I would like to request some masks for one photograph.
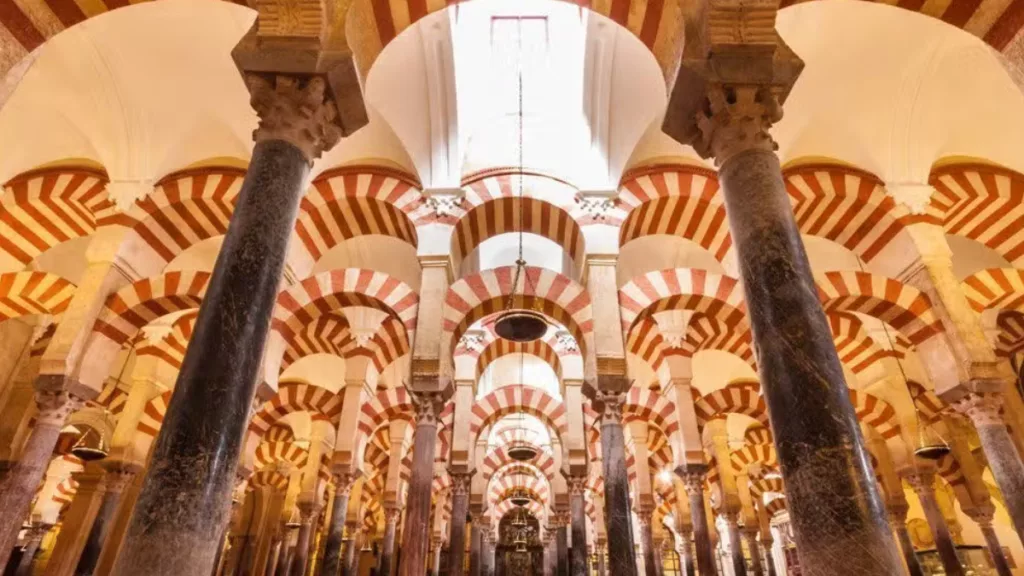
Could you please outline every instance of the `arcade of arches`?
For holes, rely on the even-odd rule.
[[[849,1],[616,0],[563,3],[546,0],[390,1],[0,0],[0,564],[8,575],[377,575],[848,576],[1024,574],[1024,91],[1024,2],[1007,0]],[[543,318],[541,337],[507,340],[497,334],[512,310]]]

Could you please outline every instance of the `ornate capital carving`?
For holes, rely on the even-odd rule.
[[[401,515],[402,510],[396,505],[384,505],[384,518],[386,523],[397,522]]]
[[[554,527],[559,528],[568,526],[571,522],[571,513],[567,510],[556,510],[551,518],[551,522]]]
[[[440,392],[419,392],[409,391],[410,395],[413,399],[416,412],[416,426],[428,425],[437,426],[438,418],[442,408],[444,399]]]
[[[336,497],[339,495],[349,496],[356,482],[360,478],[360,473],[347,470],[333,472],[333,477],[336,489]]]
[[[911,486],[914,491],[919,497],[934,494],[934,485],[935,473],[931,471],[916,471],[906,474],[904,477]]]
[[[1004,427],[1005,423],[1000,413],[1003,401],[1002,395],[998,393],[970,393],[954,403],[953,408],[970,419],[976,428],[997,427]]]
[[[696,122],[701,136],[694,144],[694,148],[704,157],[714,156],[716,165],[720,166],[738,153],[753,149],[773,152],[778,148],[769,132],[772,125],[782,119],[782,108],[770,87],[751,85],[708,85],[706,108],[698,114]]]
[[[568,492],[570,496],[576,495],[583,496],[587,488],[586,484],[587,482],[587,477],[582,475],[566,475],[565,478],[568,485]]]
[[[35,393],[35,399],[38,409],[38,414],[36,420],[36,426],[46,426],[60,428],[64,426],[67,419],[71,414],[82,407],[83,400],[64,390],[51,391],[38,389]]]
[[[623,407],[626,397],[625,393],[617,392],[610,392],[599,390],[595,392],[593,404],[594,408],[598,410],[602,425],[611,424],[616,424],[621,425],[622,421]]]
[[[693,467],[689,469],[685,469],[681,467],[676,472],[681,479],[688,495],[692,496],[698,494],[703,496],[704,490],[704,484],[706,472],[705,467]]]
[[[890,521],[892,523],[899,525],[905,524],[909,509],[909,504],[904,500],[901,502],[889,502],[886,506]]]
[[[282,140],[290,143],[300,149],[310,163],[338,143],[342,135],[342,130],[334,103],[328,98],[326,81],[319,76],[303,77],[279,74],[268,74],[248,73],[245,77],[251,96],[251,104],[260,119],[259,125],[252,135],[256,143],[267,140]]]
[[[107,470],[105,487],[107,492],[116,493],[122,493],[129,483],[135,478],[136,470],[123,467],[114,467]]]
[[[472,477],[475,471],[469,472],[448,472],[452,481],[452,496],[463,495],[468,495],[470,492]]]
[[[650,526],[652,521],[653,515],[653,510],[646,508],[638,508],[636,512],[639,523],[641,527],[646,528]]]

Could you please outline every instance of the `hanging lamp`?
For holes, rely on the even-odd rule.
[[[109,455],[109,449],[108,444],[103,433],[87,425],[86,430],[75,444],[70,450],[71,454],[85,462],[91,462],[101,460],[105,458]],[[96,436],[97,440],[95,446],[91,445],[88,440],[91,435]]]
[[[512,284],[504,311],[497,319],[494,326],[496,334],[502,338],[514,342],[525,343],[534,341],[544,336],[548,329],[548,325],[543,313],[543,309],[536,306],[532,309],[521,308],[528,294],[527,287],[530,282],[526,269],[526,263],[523,253],[523,222],[524,200],[523,175],[524,166],[523,145],[524,124],[522,62],[522,34],[520,21],[517,40],[518,44],[518,151],[518,187],[519,209],[517,214],[518,220],[518,256]],[[517,310],[516,295],[521,277],[523,281],[523,300]]]
[[[527,505],[532,500],[530,496],[526,491],[521,488],[517,488],[512,494],[509,499],[513,504],[519,507],[523,507]]]

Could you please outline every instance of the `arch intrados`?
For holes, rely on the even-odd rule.
[[[414,223],[405,212],[388,202],[372,197],[357,197],[344,196],[317,203],[305,198],[300,206],[300,213],[293,231],[313,262],[318,261],[334,247],[356,237],[377,235],[396,238],[408,244],[414,249],[418,248],[418,234]]]
[[[666,310],[689,310],[720,318],[729,326],[737,326],[745,322],[745,308],[738,280],[729,276],[712,273],[705,270],[680,268],[651,272],[633,278],[618,291],[623,327],[629,333],[641,319]]]
[[[8,319],[39,314],[54,315],[61,314],[67,307],[76,288],[74,284],[58,275],[37,271],[0,273],[0,322]]]
[[[622,223],[619,233],[619,248],[623,248],[634,240],[652,235],[672,236],[690,240],[711,253],[717,261],[724,264],[726,255],[732,245],[724,206],[720,201],[686,195],[665,195],[650,199],[633,208]]]
[[[538,418],[548,429],[549,434],[557,437],[560,443],[568,431],[565,419],[565,404],[536,388],[521,386],[506,386],[494,391],[475,402],[472,411],[473,416],[470,425],[470,432],[474,440],[478,440],[480,434],[491,425],[506,416],[522,413]],[[530,402],[528,405],[523,402],[524,398]],[[532,405],[535,400],[539,405]]]

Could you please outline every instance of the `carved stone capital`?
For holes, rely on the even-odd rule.
[[[333,473],[333,478],[335,485],[336,495],[342,495],[346,496],[350,495],[353,488],[360,475],[358,472],[354,472],[350,470],[335,470]]]
[[[252,133],[256,143],[267,140],[282,140],[290,143],[300,149],[310,163],[338,143],[342,136],[342,130],[334,103],[328,98],[326,80],[317,76],[307,77],[279,74],[267,74],[249,73],[244,77],[251,96],[250,102],[260,119],[258,128]]]
[[[419,392],[409,391],[411,397],[412,397],[416,412],[416,425],[432,425],[436,426],[444,401],[444,397],[442,393],[433,391],[429,392]]]
[[[122,493],[127,486],[136,476],[137,470],[133,468],[123,467],[112,467],[107,470],[105,482],[106,491],[110,493]]]
[[[639,523],[641,527],[646,528],[650,526],[653,518],[653,510],[646,508],[638,508],[636,512]]]
[[[48,390],[36,390],[35,399],[38,409],[36,420],[36,426],[45,426],[59,428],[63,427],[68,417],[83,406],[83,400],[72,394],[63,390],[52,391]]]
[[[402,512],[401,508],[396,505],[384,505],[384,518],[386,523],[397,522],[400,517]]]
[[[1001,393],[970,393],[954,403],[953,408],[970,419],[976,428],[997,427],[1004,427],[1005,423],[1000,413],[1002,407],[1003,399]]]
[[[732,86],[720,85],[708,85],[706,109],[699,113],[696,120],[701,136],[694,144],[694,148],[704,157],[714,157],[716,165],[720,166],[739,153],[749,150],[775,151],[777,146],[770,134],[770,126],[782,119],[782,108],[770,87],[751,85]]]
[[[934,496],[934,487],[935,473],[932,471],[915,471],[904,475],[904,479],[909,483],[913,490],[919,497]]]
[[[472,475],[476,472],[475,471],[469,472],[449,472],[452,483],[452,496],[463,495],[468,495],[470,492]]]
[[[904,500],[901,502],[889,502],[886,506],[889,517],[891,523],[898,525],[902,525],[906,523],[906,519],[909,511],[909,504]]]
[[[625,393],[615,392],[610,392],[599,390],[594,393],[593,406],[599,413],[601,425],[612,424],[617,424],[621,426],[623,412],[623,408],[626,398]]]
[[[571,513],[567,510],[556,510],[551,518],[551,525],[557,528],[567,527],[571,522]]]
[[[568,492],[570,496],[576,495],[583,496],[587,488],[587,477],[582,475],[566,475],[565,477],[568,487]]]
[[[706,473],[706,466],[688,466],[686,467],[680,467],[676,469],[677,476],[679,476],[688,495],[692,496],[696,494],[704,495],[704,484]]]

